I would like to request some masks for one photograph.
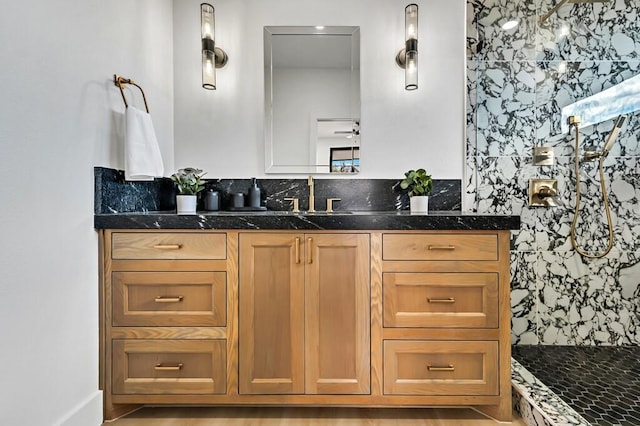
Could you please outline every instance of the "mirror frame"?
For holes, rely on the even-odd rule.
[[[274,163],[273,112],[272,106],[273,100],[273,86],[272,82],[273,74],[272,47],[273,49],[272,38],[275,35],[340,35],[351,36],[352,52],[356,52],[358,61],[357,73],[360,72],[359,64],[360,56],[360,26],[327,26],[321,30],[311,26],[265,26],[263,31],[264,45],[264,126],[265,148],[265,174],[276,173],[316,173],[329,174],[325,165],[279,165]],[[361,88],[358,86],[358,111],[361,111]],[[360,116],[352,118],[360,122]],[[352,71],[354,71],[352,59]]]

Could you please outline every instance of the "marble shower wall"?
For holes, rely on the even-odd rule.
[[[640,127],[640,112],[631,114],[605,163],[604,172],[611,207],[615,241],[613,249],[604,259],[592,260],[583,258],[572,249],[569,236],[575,207],[574,134],[563,134],[560,129],[560,108],[599,92],[640,73],[640,0],[611,0],[607,3],[566,4],[541,25],[538,20],[557,3],[553,0],[468,0],[468,31],[467,178],[463,194],[465,209],[485,213],[520,214],[522,219],[521,229],[512,235],[512,342],[518,344],[619,345],[640,343]],[[582,211],[578,223],[577,242],[589,252],[600,252],[606,247],[608,234],[597,167],[595,162],[581,165]],[[533,178],[553,178],[559,181],[558,208],[528,207],[527,182]],[[580,152],[589,147],[601,149],[614,121],[608,121],[581,129]],[[532,149],[537,146],[553,146],[557,157],[553,166],[532,166]],[[514,17],[520,21],[519,27],[506,31],[501,29],[501,23]]]

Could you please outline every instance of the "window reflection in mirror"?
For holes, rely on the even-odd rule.
[[[316,122],[316,133],[311,135],[311,139],[316,141],[315,163],[325,168],[320,172],[327,173],[358,173],[360,168],[360,137],[359,122],[351,119],[318,119]]]
[[[340,169],[339,173],[357,173],[359,169],[360,131],[359,127],[360,115],[359,27],[325,27],[322,31],[312,27],[264,27],[265,63],[265,173],[332,173]],[[331,148],[348,148],[353,152],[357,146],[358,160],[351,156],[351,164],[340,168],[331,166]]]

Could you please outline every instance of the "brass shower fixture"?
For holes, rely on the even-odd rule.
[[[608,244],[604,251],[594,254],[587,253],[578,246],[576,238],[576,229],[580,211],[581,190],[580,167],[579,144],[579,128],[581,121],[579,116],[570,116],[568,120],[570,126],[575,128],[575,158],[574,165],[576,184],[576,202],[574,216],[571,226],[570,233],[570,238],[572,246],[581,256],[591,259],[598,259],[607,255],[613,247],[614,239],[614,232],[605,180],[604,169],[604,162],[616,139],[626,119],[626,115],[619,115],[614,124],[614,127],[609,135],[601,152],[591,151],[585,153],[583,160],[588,161],[599,160],[599,167],[600,183],[605,214],[606,215],[608,230]]]
[[[564,5],[568,3],[574,4],[575,3],[607,3],[611,0],[560,0],[551,10],[540,18],[539,24],[543,24],[547,20],[555,13]]]

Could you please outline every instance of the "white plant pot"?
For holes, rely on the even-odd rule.
[[[197,205],[197,195],[176,195],[177,214],[195,214]]]
[[[411,196],[410,199],[410,213],[428,213],[428,202],[429,196]]]

